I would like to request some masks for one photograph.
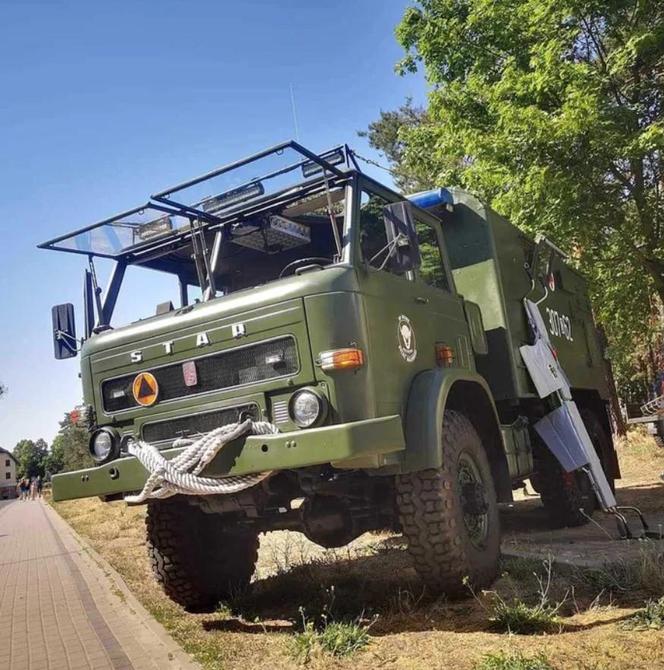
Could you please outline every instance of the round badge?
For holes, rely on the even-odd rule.
[[[399,352],[406,362],[413,362],[417,355],[415,332],[410,320],[407,316],[401,314],[398,318],[397,328],[398,344]]]
[[[157,401],[159,390],[158,383],[154,375],[148,372],[143,372],[136,376],[132,384],[132,391],[134,398],[139,405],[144,406],[151,406]]]

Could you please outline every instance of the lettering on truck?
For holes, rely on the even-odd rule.
[[[549,319],[549,333],[558,337],[563,337],[572,343],[573,341],[571,321],[569,317],[563,314],[559,314],[556,310],[546,308]]]

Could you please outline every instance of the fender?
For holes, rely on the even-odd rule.
[[[466,415],[480,435],[490,462],[499,500],[509,502],[512,498],[509,471],[497,412],[487,381],[477,373],[462,368],[437,368],[420,372],[412,383],[407,404],[405,430],[406,448],[402,464],[402,472],[411,472],[431,468],[439,468],[442,464],[441,438],[444,430],[444,413],[446,409],[454,409]]]

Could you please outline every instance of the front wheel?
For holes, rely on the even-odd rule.
[[[402,528],[415,569],[430,589],[451,596],[459,596],[465,593],[464,580],[466,576],[472,588],[481,588],[489,585],[497,576],[500,553],[500,526],[496,493],[487,456],[477,432],[469,420],[459,412],[447,410],[444,415],[442,442],[442,467],[396,476],[397,505]]]
[[[199,509],[188,504],[178,496],[169,500],[148,502],[146,521],[148,551],[154,576],[169,597],[189,611],[212,611],[220,600],[232,596],[248,586],[257,559],[258,537],[253,530],[227,527],[219,516],[205,514]]]

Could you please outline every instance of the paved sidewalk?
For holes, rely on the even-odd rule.
[[[42,501],[1,501],[0,506],[0,669],[17,670],[162,670],[196,670],[200,667],[194,663],[135,599],[112,568],[88,548],[84,548],[67,524]]]

